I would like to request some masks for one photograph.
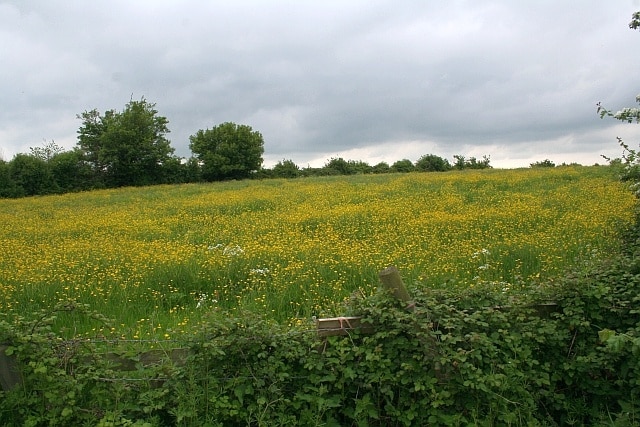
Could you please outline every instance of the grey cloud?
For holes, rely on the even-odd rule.
[[[294,158],[302,163],[343,153],[369,154],[377,160],[387,145],[391,161],[396,154],[443,149],[442,155],[488,150],[492,158],[558,154],[561,140],[568,151],[595,159],[612,144],[599,132],[616,124],[597,119],[594,103],[601,101],[613,108],[633,103],[638,87],[632,77],[640,66],[640,57],[632,54],[640,36],[626,27],[632,12],[639,8],[632,0],[613,3],[596,1],[537,2],[483,1],[420,2],[400,1],[300,2],[296,1],[180,2],[94,2],[33,0],[0,3],[0,54],[11,65],[0,70],[0,89],[4,95],[0,105],[0,146],[6,156],[51,138],[72,147],[78,123],[74,115],[88,109],[120,109],[132,97],[149,99],[170,122],[172,144],[180,155],[189,156],[188,137],[196,131],[228,120],[248,124],[264,134],[268,159]]]

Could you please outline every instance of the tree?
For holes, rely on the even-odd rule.
[[[367,174],[372,173],[373,169],[367,162],[361,160],[355,161],[357,160],[349,160],[348,162],[352,171],[357,174]]]
[[[4,198],[11,197],[18,197],[21,195],[21,191],[17,186],[11,175],[11,164],[1,159],[0,160],[0,197]]]
[[[336,158],[331,158],[322,169],[322,175],[344,175],[367,174],[372,172],[372,168],[366,161],[347,160],[340,157]]]
[[[53,176],[61,191],[66,192],[85,190],[92,189],[92,178],[93,172],[89,164],[83,160],[83,154],[77,148],[73,150],[56,154],[48,162],[51,168]]]
[[[531,168],[536,168],[547,167],[551,168],[556,166],[554,162],[548,159],[546,159],[542,161],[537,161],[529,164]]]
[[[76,145],[83,154],[83,159],[92,167],[96,181],[103,180],[108,168],[103,162],[102,156],[103,136],[106,132],[106,122],[111,115],[115,114],[113,110],[105,111],[105,117],[101,116],[97,109],[83,112],[75,117],[82,120],[82,125],[78,131],[78,141]]]
[[[300,170],[298,166],[291,160],[286,160],[282,159],[284,160],[278,162],[273,168],[273,177],[290,178],[294,178],[300,176]]]
[[[56,193],[59,189],[55,180],[49,164],[40,158],[31,155],[23,154],[17,154],[12,160],[9,167],[10,177],[17,187],[16,196],[29,196]]]
[[[183,176],[183,182],[198,182],[202,181],[201,170],[199,162],[195,157],[189,157],[186,161],[182,166]]]
[[[336,158],[332,158],[323,166],[323,171],[325,175],[350,175],[355,173],[348,161],[341,157]]]
[[[230,122],[226,122],[210,129],[200,130],[194,135],[190,136],[190,148],[202,166],[202,177],[208,181],[231,179],[242,179],[247,178],[260,169],[263,163],[264,143],[262,135],[247,125],[239,125]]]
[[[475,157],[471,157],[467,159],[464,155],[454,155],[455,162],[454,167],[459,170],[468,169],[480,169],[493,168],[490,165],[490,156],[484,155],[481,161]]]
[[[618,120],[627,122],[628,123],[634,123],[632,122],[640,123],[640,108],[634,107],[626,107],[619,111],[615,113],[606,109],[599,103],[596,105],[598,106],[597,111],[600,115],[601,119],[606,116],[612,117]],[[636,96],[636,102],[640,104],[640,94]]]
[[[492,168],[490,165],[490,156],[484,155],[482,159],[483,160],[479,160],[475,158],[477,157],[471,157],[468,159],[466,164],[466,168],[471,169],[483,169]]]
[[[391,165],[391,171],[396,172],[411,172],[415,170],[415,168],[411,160],[407,159],[403,159],[395,162]]]
[[[632,29],[636,29],[640,28],[640,11],[639,11],[632,14],[632,20],[629,24],[629,27]]]
[[[48,162],[50,160],[56,155],[64,152],[64,149],[56,144],[53,140],[47,144],[46,139],[40,147],[30,147],[30,154],[33,156],[41,159]]]
[[[442,172],[450,170],[452,167],[448,160],[436,155],[432,154],[428,154],[423,156],[416,162],[415,167],[416,170],[426,172]]]
[[[465,156],[461,155],[454,155],[455,162],[454,163],[454,167],[459,170],[461,170],[465,169],[466,161],[466,160]]]
[[[98,178],[108,186],[145,185],[161,183],[165,182],[165,166],[175,163],[176,159],[173,155],[174,150],[165,136],[169,132],[167,119],[159,115],[154,105],[143,98],[139,101],[130,101],[120,113],[109,109],[103,116],[96,110],[86,111],[77,117],[83,121],[78,133],[78,148],[83,152],[85,161],[89,162]]]
[[[372,172],[375,174],[389,173],[390,171],[390,167],[388,163],[383,161],[384,162],[380,162],[372,167]]]

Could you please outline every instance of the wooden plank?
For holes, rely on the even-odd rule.
[[[336,317],[332,318],[317,319],[316,323],[318,336],[322,337],[333,336],[341,336],[346,335],[357,330],[362,333],[370,334],[374,332],[373,326],[370,324],[362,321],[361,317]]]

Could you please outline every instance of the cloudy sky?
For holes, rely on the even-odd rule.
[[[74,146],[80,122],[75,116],[87,110],[121,110],[129,100],[148,99],[169,122],[171,143],[179,156],[190,157],[189,135],[227,121],[249,125],[264,135],[266,167],[288,158],[300,166],[322,166],[332,157],[366,161],[372,164],[407,159],[414,161],[424,154],[436,154],[452,161],[453,155],[490,156],[493,167],[527,166],[534,161],[549,159],[555,162],[604,163],[600,155],[621,156],[615,137],[621,136],[634,146],[640,140],[640,125],[599,119],[595,109],[598,101],[615,110],[633,105],[640,90],[640,32],[627,28],[633,12],[640,9],[640,0],[446,0],[298,0],[170,1],[0,0],[0,157],[9,160],[16,154],[52,140],[68,150]]]

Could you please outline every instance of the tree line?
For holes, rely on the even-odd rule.
[[[90,190],[94,189],[179,183],[206,182],[255,178],[289,178],[305,176],[372,174],[420,171],[425,172],[442,172],[452,170],[491,168],[488,155],[481,159],[456,155],[453,162],[433,154],[424,155],[414,163],[406,158],[390,164],[382,162],[372,166],[363,161],[346,160],[340,157],[331,159],[321,168],[301,168],[291,160],[284,159],[271,168],[263,168],[264,142],[262,135],[249,126],[227,122],[197,132],[189,137],[189,147],[193,155],[188,158],[177,157],[166,135],[170,132],[167,118],[159,115],[154,105],[143,98],[126,104],[122,111],[111,110],[101,113],[95,109],[76,115],[81,122],[75,147],[67,151],[52,141],[30,149],[30,153],[18,153],[10,161],[0,160],[0,197],[9,198]]]

